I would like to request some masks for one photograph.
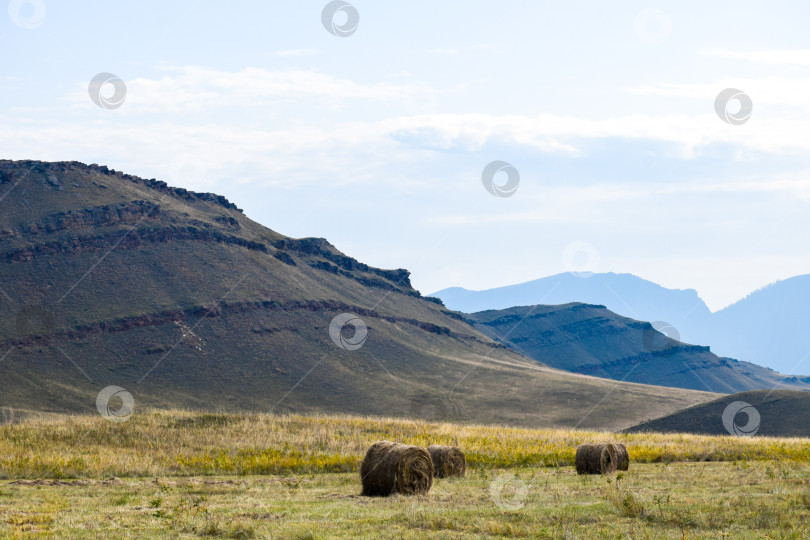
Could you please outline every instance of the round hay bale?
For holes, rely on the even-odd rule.
[[[464,477],[466,472],[466,458],[465,454],[460,448],[453,446],[430,445],[428,449],[433,465],[435,476],[439,478],[452,477]]]
[[[578,474],[609,474],[616,471],[618,458],[616,449],[613,444],[606,443],[601,444],[582,444],[577,448],[576,457],[576,469]]]
[[[362,494],[368,496],[388,496],[394,493],[406,495],[427,493],[432,486],[433,472],[433,466],[430,455],[424,448],[385,441],[381,441],[373,444],[368,450],[360,468],[361,480],[363,488]]]
[[[626,446],[620,443],[614,443],[613,446],[615,447],[617,455],[617,470],[622,471],[629,471],[629,466],[630,460],[629,453]]]

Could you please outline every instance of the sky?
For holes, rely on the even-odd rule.
[[[290,237],[324,237],[346,254],[377,267],[410,269],[414,286],[426,294],[451,286],[484,290],[569,271],[629,272],[671,288],[695,289],[714,311],[773,281],[810,272],[810,32],[810,1],[790,1],[470,1],[355,1],[338,5],[324,1],[106,1],[4,0],[9,9],[0,11],[0,158],[94,163],[190,189],[223,194],[257,222]],[[497,160],[520,179],[515,192],[485,188],[484,170]],[[728,88],[744,95],[717,110],[716,98]],[[92,79],[103,72],[115,78],[90,95]],[[503,170],[489,183],[501,189],[508,178]],[[753,107],[750,117],[738,109],[747,98]],[[119,83],[123,102],[112,96]]]

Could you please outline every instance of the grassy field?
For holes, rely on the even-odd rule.
[[[59,416],[33,418],[0,427],[0,537],[106,537],[209,536],[239,538],[421,538],[536,537],[581,538],[807,538],[810,534],[810,440],[639,434],[626,435],[568,430],[534,430],[349,417],[316,418],[292,416],[198,414],[174,411],[142,413],[119,425],[94,417]],[[467,478],[436,481],[427,497],[361,498],[357,467],[368,444],[381,438],[419,444],[454,443],[466,448],[470,461]],[[628,444],[633,462],[630,471],[607,477],[578,477],[571,466],[575,445],[586,440],[618,440]]]

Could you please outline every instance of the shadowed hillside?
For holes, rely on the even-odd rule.
[[[406,270],[379,270],[344,255],[322,238],[289,239],[250,220],[222,196],[196,193],[93,165],[69,162],[0,161],[0,303],[0,405],[52,411],[95,412],[98,391],[112,384],[131,392],[136,408],[145,406],[276,412],[339,412],[509,423],[519,425],[574,425],[605,428],[629,427],[650,411],[662,415],[711,398],[713,394],[613,382],[566,373],[537,364],[478,332],[457,315],[412,288]],[[330,329],[337,315],[352,313],[353,323]],[[358,322],[368,333],[355,334]]]
[[[792,437],[810,437],[810,393],[797,391],[779,390],[777,391],[752,391],[722,397],[710,402],[691,407],[673,414],[642,423],[627,430],[629,432],[676,432],[721,435]]]
[[[728,393],[757,389],[782,388],[810,389],[810,378],[787,377],[761,366],[713,355],[709,348],[681,343],[656,330],[650,323],[619,316],[602,306],[574,303],[557,306],[528,306],[464,315],[482,332],[509,345],[522,354],[550,366],[579,373],[626,381]]]

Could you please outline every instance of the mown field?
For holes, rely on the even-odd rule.
[[[534,430],[350,417],[312,417],[256,415],[216,415],[173,411],[141,413],[118,425],[97,417],[64,416],[32,417],[0,429],[0,537],[157,537],[161,536],[254,538],[414,538],[545,537],[568,538],[810,538],[810,440],[604,433],[568,430]],[[427,497],[361,498],[357,468],[367,446],[380,438],[415,444],[458,444],[467,451],[469,467],[466,479],[437,480]],[[575,445],[589,440],[613,440],[627,443],[633,461],[630,471],[606,477],[578,477],[572,467]]]

